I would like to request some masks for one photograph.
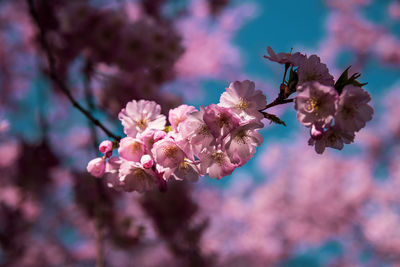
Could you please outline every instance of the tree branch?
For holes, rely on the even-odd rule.
[[[274,101],[267,105],[264,109],[265,110],[274,106],[275,106],[288,103],[293,102],[294,100],[293,98],[289,99],[282,99],[279,97],[274,100]]]
[[[48,61],[49,67],[49,74],[51,79],[60,89],[67,97],[74,107],[86,116],[93,124],[102,129],[105,134],[114,139],[118,141],[122,138],[116,135],[115,135],[109,130],[87,110],[83,107],[75,100],[66,84],[65,84],[57,74],[56,69],[56,62],[46,38],[46,30],[41,23],[37,10],[35,9],[34,0],[26,0],[29,6],[29,10],[30,14],[37,26],[39,30],[39,35],[40,43],[46,55]]]

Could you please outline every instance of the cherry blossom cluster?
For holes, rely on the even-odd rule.
[[[284,76],[284,81],[281,85],[281,92],[276,101],[278,102],[286,100],[293,93],[298,93],[294,99],[294,106],[297,111],[297,117],[300,123],[309,128],[311,137],[309,140],[309,145],[314,145],[317,153],[322,154],[326,147],[330,147],[341,150],[345,145],[354,141],[355,133],[359,131],[372,119],[373,109],[369,104],[371,98],[367,91],[362,88],[363,84],[357,81],[361,74],[355,73],[349,77],[349,68],[345,70],[336,82],[330,73],[326,65],[322,63],[319,57],[315,55],[307,56],[298,52],[293,54],[289,53],[281,53],[277,54],[268,46],[269,56],[264,56],[272,61],[285,65],[285,74],[290,69],[290,76],[287,82]]]
[[[260,90],[255,90],[255,83],[248,80],[232,82],[220,98],[220,103],[202,107],[198,111],[194,106],[182,105],[169,111],[168,121],[170,125],[166,126],[166,116],[161,114],[161,107],[153,101],[142,100],[129,102],[119,114],[126,136],[119,142],[118,153],[119,157],[112,157],[112,150],[118,146],[110,141],[103,141],[98,149],[105,155],[89,162],[87,169],[93,176],[100,177],[107,173],[108,186],[122,190],[143,192],[158,186],[160,190],[166,189],[166,182],[171,179],[197,181],[199,175],[203,176],[207,174],[212,178],[218,179],[231,174],[236,168],[245,164],[255,153],[257,148],[263,141],[263,137],[257,130],[264,126],[261,121],[264,117],[260,110],[266,107],[266,98]]]

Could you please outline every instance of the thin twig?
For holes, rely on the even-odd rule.
[[[293,98],[289,99],[282,99],[278,97],[277,99],[276,99],[272,102],[266,106],[264,110],[265,110],[274,106],[275,106],[288,103],[293,102],[294,100]]]
[[[121,139],[119,136],[115,135],[103,125],[100,121],[93,117],[91,113],[84,108],[75,100],[66,84],[65,84],[57,74],[56,69],[55,59],[50,47],[46,39],[46,31],[41,22],[38,14],[34,4],[34,0],[27,0],[29,7],[29,11],[32,17],[37,25],[39,29],[39,37],[41,45],[46,55],[48,61],[49,67],[49,74],[51,79],[60,89],[67,97],[74,107],[78,109],[82,113],[95,125],[103,130],[105,134],[112,138],[119,141]]]

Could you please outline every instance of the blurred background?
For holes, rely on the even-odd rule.
[[[362,74],[360,81],[369,83],[364,88],[371,94],[375,116],[357,135],[355,142],[341,151],[328,150],[320,156],[307,143],[309,132],[297,122],[292,103],[270,110],[285,120],[287,127],[266,123],[262,133],[265,140],[251,161],[219,181],[202,176],[196,184],[180,182],[169,183],[168,192],[124,193],[108,188],[103,180],[92,177],[86,171],[87,162],[98,155],[98,143],[108,137],[74,108],[52,75],[40,37],[40,31],[25,0],[0,0],[0,266],[309,266],[400,266],[400,0],[311,0],[307,1],[161,0],[31,0],[55,60],[54,71],[76,100],[116,134],[124,133],[116,114],[132,99],[149,99],[161,104],[164,113],[182,103],[198,106],[219,102],[219,97],[231,81],[249,79],[266,94],[268,103],[277,97],[284,67],[263,58],[269,45],[277,52],[299,51],[308,55],[317,54],[336,78],[348,67]]]

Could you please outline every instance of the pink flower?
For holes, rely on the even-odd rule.
[[[317,82],[308,82],[299,87],[297,90],[298,93],[295,99],[295,108],[297,111],[297,117],[300,122],[305,126],[310,127],[314,124],[321,128],[329,126],[333,119],[334,115],[336,111],[336,101],[338,97],[336,90],[332,87],[323,85]]]
[[[151,190],[157,186],[157,180],[158,180],[153,171],[149,169],[145,169],[140,166],[140,164],[133,162],[126,161],[121,164],[120,169],[119,177],[125,191],[130,192],[134,191],[143,192]]]
[[[255,118],[259,120],[263,120],[263,114],[259,110],[265,109],[266,103],[266,96],[259,90],[255,90],[255,86],[254,82],[248,80],[242,81],[244,82],[236,81],[230,84],[229,88],[226,88],[226,92],[223,93],[220,98],[220,106],[224,107],[229,108],[235,113],[241,117],[246,119],[250,119]]]
[[[309,145],[315,145],[315,150],[318,154],[322,154],[327,146],[328,147],[334,148],[339,150],[343,149],[344,145],[345,144],[349,144],[353,142],[355,137],[354,133],[341,132],[343,131],[334,125],[333,127],[331,127],[325,132],[323,134],[319,139],[315,139],[311,138],[309,140]]]
[[[178,167],[180,163],[184,161],[185,155],[185,154],[179,147],[173,139],[169,138],[164,138],[164,139],[154,144],[152,151],[153,156],[157,164],[164,168],[170,168],[172,169]]]
[[[277,55],[269,45],[267,49],[269,56],[263,56],[266,58],[270,60],[271,61],[283,64],[289,63],[293,66],[299,66],[306,58],[306,56],[298,52],[294,53],[295,54],[287,53],[278,53]]]
[[[368,103],[371,99],[370,95],[364,89],[357,86],[351,85],[347,85],[343,90],[339,98],[337,111],[335,117],[335,124],[339,127],[344,131],[355,132],[359,131],[361,128],[365,127],[367,121],[371,121],[374,111],[373,109]]]
[[[143,155],[140,161],[142,165],[145,169],[149,169],[153,166],[154,162],[150,155],[146,155],[148,154],[144,155]]]
[[[180,164],[179,165],[172,174],[173,177],[177,180],[184,180],[192,182],[194,182],[198,181],[199,173],[199,172],[198,168],[193,164],[185,161]]]
[[[99,178],[103,176],[105,171],[105,159],[104,159],[100,157],[98,158],[93,159],[88,163],[87,167],[87,171],[92,175]]]
[[[298,70],[299,81],[298,84],[301,85],[304,83],[312,81],[316,81],[323,85],[332,86],[334,85],[334,80],[333,76],[329,72],[327,66],[321,62],[319,57],[315,55],[311,55],[310,57],[305,60],[299,65]]]
[[[169,111],[169,115],[168,119],[170,123],[173,130],[176,131],[177,131],[178,127],[179,124],[185,120],[186,120],[187,116],[187,114],[196,110],[195,106],[181,105],[180,106],[174,109],[172,109]]]
[[[99,146],[99,151],[104,154],[108,153],[108,152],[112,151],[113,146],[112,142],[108,140],[105,140],[101,142]]]
[[[226,152],[220,149],[211,148],[208,150],[204,150],[199,154],[200,162],[201,160],[200,167],[200,171],[202,175],[207,174],[212,178],[220,179],[223,177],[231,174],[237,166],[231,162],[229,157]]]
[[[117,190],[121,190],[123,186],[122,185],[119,179],[119,173],[120,165],[121,165],[123,161],[119,158],[115,157],[110,157],[112,158],[109,158],[106,164],[105,175],[106,173],[105,177],[107,182],[107,186],[111,188],[113,188]]]
[[[133,101],[127,103],[126,108],[122,109],[118,116],[122,123],[124,127],[124,131],[127,136],[132,137],[136,137],[137,133],[141,133],[152,129],[159,130],[163,130],[165,126],[166,120],[164,115],[160,114],[162,108],[158,104],[153,101],[141,100],[137,101],[133,100]]]
[[[206,123],[205,123],[203,119],[204,115],[204,107],[200,107],[200,111],[192,113],[188,116],[186,120],[179,125],[178,130],[180,134],[180,138],[178,138],[178,142],[180,146],[185,152],[189,156],[194,153],[196,154],[200,152],[202,148],[207,147],[212,143],[215,139]]]
[[[240,122],[240,118],[235,115],[229,108],[222,107],[215,104],[211,104],[205,108],[204,117],[203,116],[204,121],[207,125],[209,127],[210,131],[215,138],[223,138],[233,130],[239,126]]]
[[[236,128],[231,134],[227,136],[227,139],[225,147],[227,152],[230,157],[231,161],[241,165],[245,164],[249,159],[253,157],[256,151],[256,147],[261,145],[263,138],[261,134],[255,130],[263,127],[262,123],[256,122],[252,122]]]
[[[120,157],[126,160],[131,161],[139,162],[142,156],[144,155],[145,151],[145,147],[143,143],[138,139],[137,139],[130,137],[126,137],[120,140],[120,146],[118,150]]]

